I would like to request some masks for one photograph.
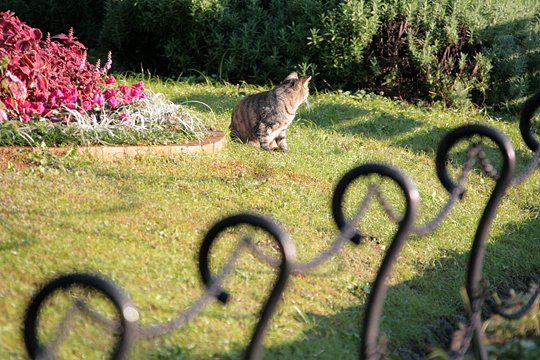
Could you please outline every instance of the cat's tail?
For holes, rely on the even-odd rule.
[[[236,141],[246,143],[248,139],[244,139],[239,132],[233,125],[232,122],[229,126],[230,132],[230,136],[233,141]]]

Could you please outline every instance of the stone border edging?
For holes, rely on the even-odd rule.
[[[225,139],[225,134],[221,131],[213,131],[210,135],[201,140],[190,141],[184,144],[172,145],[130,145],[124,146],[120,145],[116,146],[82,146],[74,148],[81,154],[89,154],[105,158],[109,158],[134,157],[138,155],[150,154],[167,155],[171,155],[183,153],[196,153],[200,152],[209,153],[215,153],[221,151],[224,145]],[[31,147],[0,147],[0,153],[20,150],[37,151],[39,148]],[[47,149],[54,154],[65,154],[70,148],[55,147],[51,147]]]

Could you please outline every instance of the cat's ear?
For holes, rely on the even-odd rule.
[[[298,79],[298,74],[295,72],[293,72],[289,74],[284,80],[285,81],[296,79]]]
[[[301,81],[304,87],[307,88],[308,88],[309,83],[312,77],[310,75],[309,77],[301,79]]]

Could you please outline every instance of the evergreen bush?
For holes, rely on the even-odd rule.
[[[145,67],[158,68],[157,72],[188,76],[200,71],[230,81],[266,82],[270,80],[279,81],[294,67],[303,60],[306,54],[305,42],[310,27],[320,19],[318,15],[324,8],[319,0],[292,1],[278,0],[263,4],[257,1],[197,0],[193,1],[141,0],[136,2],[109,0],[107,4],[107,14],[101,38],[103,47],[112,49],[117,60],[133,65],[130,59],[139,59]],[[140,53],[140,57],[132,56]]]
[[[513,110],[518,109],[525,100],[540,89],[540,20],[540,2],[533,0],[510,1],[500,2],[493,0],[485,0],[488,4],[482,7],[484,17],[480,17],[478,35],[483,44],[485,56],[490,59],[492,66],[490,74],[491,79],[489,93],[490,102],[504,108]]]
[[[70,28],[75,28],[77,32],[78,37],[81,42],[92,48],[98,46],[99,37],[98,36],[105,14],[104,8],[106,0],[51,0],[47,1],[39,0],[0,0],[0,12],[8,10],[13,12],[27,24],[32,27],[41,29],[45,34],[50,33],[54,35],[68,32]]]

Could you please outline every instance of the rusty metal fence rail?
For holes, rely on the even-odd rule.
[[[126,358],[135,341],[139,339],[157,337],[182,327],[198,314],[208,302],[215,299],[226,304],[230,294],[221,286],[234,269],[239,255],[248,250],[262,261],[278,269],[278,275],[263,307],[249,343],[244,353],[245,359],[260,359],[262,349],[262,342],[267,326],[286,287],[291,273],[306,273],[322,265],[331,257],[337,254],[348,240],[360,245],[364,237],[358,225],[371,201],[378,201],[392,222],[397,223],[397,229],[380,266],[370,292],[364,312],[363,322],[360,326],[360,359],[382,359],[386,350],[379,340],[379,325],[384,306],[387,288],[387,280],[406,240],[412,234],[422,236],[437,228],[466,190],[465,186],[468,175],[475,165],[496,183],[479,220],[469,256],[465,287],[468,300],[468,321],[461,341],[446,352],[449,358],[461,360],[470,349],[476,358],[484,360],[488,358],[482,335],[482,309],[487,308],[507,319],[515,319],[525,315],[540,296],[540,290],[532,291],[529,301],[520,309],[510,313],[490,298],[482,274],[486,243],[497,208],[509,187],[518,186],[534,172],[540,159],[540,144],[536,138],[532,124],[533,115],[540,105],[540,92],[527,101],[521,114],[519,129],[525,142],[534,155],[521,174],[515,177],[516,158],[513,146],[507,136],[492,128],[477,124],[461,126],[446,134],[439,146],[435,161],[438,178],[448,192],[448,201],[435,217],[421,226],[415,223],[419,202],[419,194],[413,181],[399,169],[379,163],[364,164],[348,171],[336,185],[332,199],[332,216],[340,232],[328,250],[309,261],[303,263],[297,262],[295,244],[281,225],[260,215],[245,213],[227,217],[216,223],[204,236],[199,252],[199,272],[206,289],[202,295],[185,310],[166,323],[149,326],[138,325],[139,313],[136,307],[119,286],[96,274],[76,273],[61,275],[41,286],[28,305],[24,318],[23,330],[26,349],[32,359],[54,359],[58,347],[68,331],[70,322],[76,313],[82,313],[115,336],[110,355],[113,359]],[[116,320],[106,317],[95,310],[82,299],[75,298],[60,320],[55,333],[45,344],[39,340],[39,315],[46,301],[57,291],[69,289],[76,286],[98,292],[111,302],[116,312]],[[240,225],[246,225],[266,231],[275,242],[281,256],[277,257],[266,254],[248,235],[240,238],[219,274],[211,274],[209,258],[212,247],[219,235],[228,229]],[[352,217],[347,219],[343,209],[345,192],[356,181],[368,181],[367,191]],[[402,192],[406,204],[401,215],[386,198],[379,185],[382,180],[394,182]],[[454,180],[448,171],[449,155],[458,143],[469,142],[460,175]],[[485,150],[486,143],[494,144],[500,154],[498,169],[492,164]]]

